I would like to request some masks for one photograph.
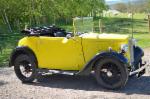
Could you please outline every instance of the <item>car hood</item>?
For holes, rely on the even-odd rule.
[[[104,34],[90,33],[85,33],[87,34],[83,34],[79,37],[81,37],[85,39],[95,39],[108,40],[125,40],[129,39],[129,35],[115,34],[110,34],[102,33]]]

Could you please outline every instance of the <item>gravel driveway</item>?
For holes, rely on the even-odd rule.
[[[29,84],[22,84],[17,78],[14,73],[13,68],[1,68],[0,71],[0,99],[111,99],[150,99],[150,70],[148,74],[148,68],[147,70],[147,74],[146,74],[139,79],[133,77],[129,79],[129,81],[126,86],[125,88],[116,91],[112,91],[104,89],[97,85],[97,84],[93,76],[94,75],[87,76],[89,77],[85,77],[75,76],[77,77],[63,75],[59,75],[45,76],[39,79],[38,82]],[[144,58],[146,60],[150,58],[150,49],[145,49],[145,54],[146,54]]]

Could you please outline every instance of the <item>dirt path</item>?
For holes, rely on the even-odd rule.
[[[77,77],[62,75],[56,75],[43,77],[37,81],[40,83],[24,84],[22,84],[16,77],[14,73],[13,68],[1,68],[0,71],[0,99],[150,99],[150,71],[149,73],[147,69],[147,74],[146,74],[142,77],[140,79],[134,78],[130,78],[128,83],[127,83],[126,87],[120,90],[114,91],[107,90],[97,86],[96,82],[92,75],[91,75],[87,77]],[[145,55],[144,59],[147,60],[150,58],[150,47],[149,49],[145,49]]]

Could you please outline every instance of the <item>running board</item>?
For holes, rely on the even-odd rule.
[[[41,69],[37,69],[39,70],[37,71],[43,75],[47,75],[58,74],[69,75],[73,75],[79,71],[67,71],[59,70],[55,70]]]

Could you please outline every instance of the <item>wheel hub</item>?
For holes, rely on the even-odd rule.
[[[32,74],[31,64],[20,64],[20,70],[22,74],[26,77],[30,77]]]
[[[111,71],[108,71],[107,74],[108,77],[112,77],[112,75],[113,75]]]
[[[111,85],[112,85],[119,82],[120,80],[120,75],[121,75],[119,71],[119,70],[115,64],[111,63],[107,63],[103,65],[101,71],[100,69],[101,72],[100,77],[102,77],[103,81],[108,84]]]

